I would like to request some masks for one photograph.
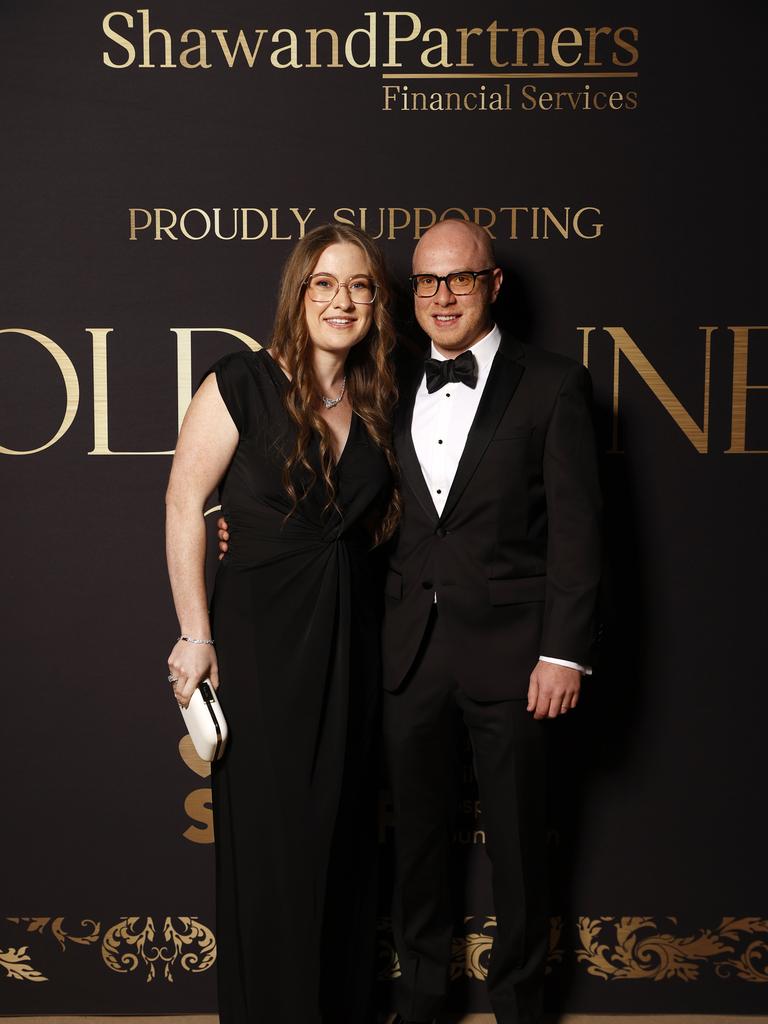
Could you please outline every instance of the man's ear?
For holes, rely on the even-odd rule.
[[[503,272],[500,267],[496,267],[493,271],[492,278],[491,303],[495,302],[498,296],[503,280]]]

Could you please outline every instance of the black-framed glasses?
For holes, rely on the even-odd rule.
[[[351,300],[356,304],[372,304],[375,299],[377,286],[370,278],[364,275],[351,276],[346,282],[340,282],[333,274],[318,272],[312,274],[303,282],[310,300],[315,302],[330,303],[342,287],[346,289]]]
[[[491,273],[495,268],[491,267],[480,271],[464,270],[451,273],[443,276],[432,274],[414,274],[409,277],[414,293],[418,297],[432,297],[438,293],[441,282],[445,282],[450,292],[455,295],[463,295],[470,294],[475,288],[476,279],[480,276]]]

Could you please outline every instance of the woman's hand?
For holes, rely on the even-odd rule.
[[[219,684],[217,659],[214,647],[208,644],[194,644],[180,639],[175,645],[168,659],[169,676],[174,677],[173,688],[174,695],[180,707],[187,708],[194,691],[202,680],[209,679],[215,690]]]

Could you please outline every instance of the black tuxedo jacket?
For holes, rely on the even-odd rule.
[[[526,697],[530,674],[540,654],[590,664],[595,604],[600,574],[600,495],[590,403],[590,375],[579,362],[520,343],[504,333],[441,516],[437,514],[421,470],[410,433],[414,401],[424,370],[423,359],[413,361],[400,375],[400,399],[394,425],[404,510],[401,525],[393,542],[386,582],[383,639],[384,686],[391,691],[401,687],[413,665],[425,631],[436,592],[440,618],[449,624],[450,654],[459,684],[475,700],[496,700]]]

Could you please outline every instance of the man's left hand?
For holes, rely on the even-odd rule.
[[[555,718],[577,706],[581,682],[581,673],[576,669],[547,662],[539,661],[530,676],[527,710],[534,712],[534,719]]]
[[[228,525],[226,520],[223,516],[218,518],[217,523],[218,547],[219,551],[218,558],[221,561],[228,550],[229,533],[228,530]]]

